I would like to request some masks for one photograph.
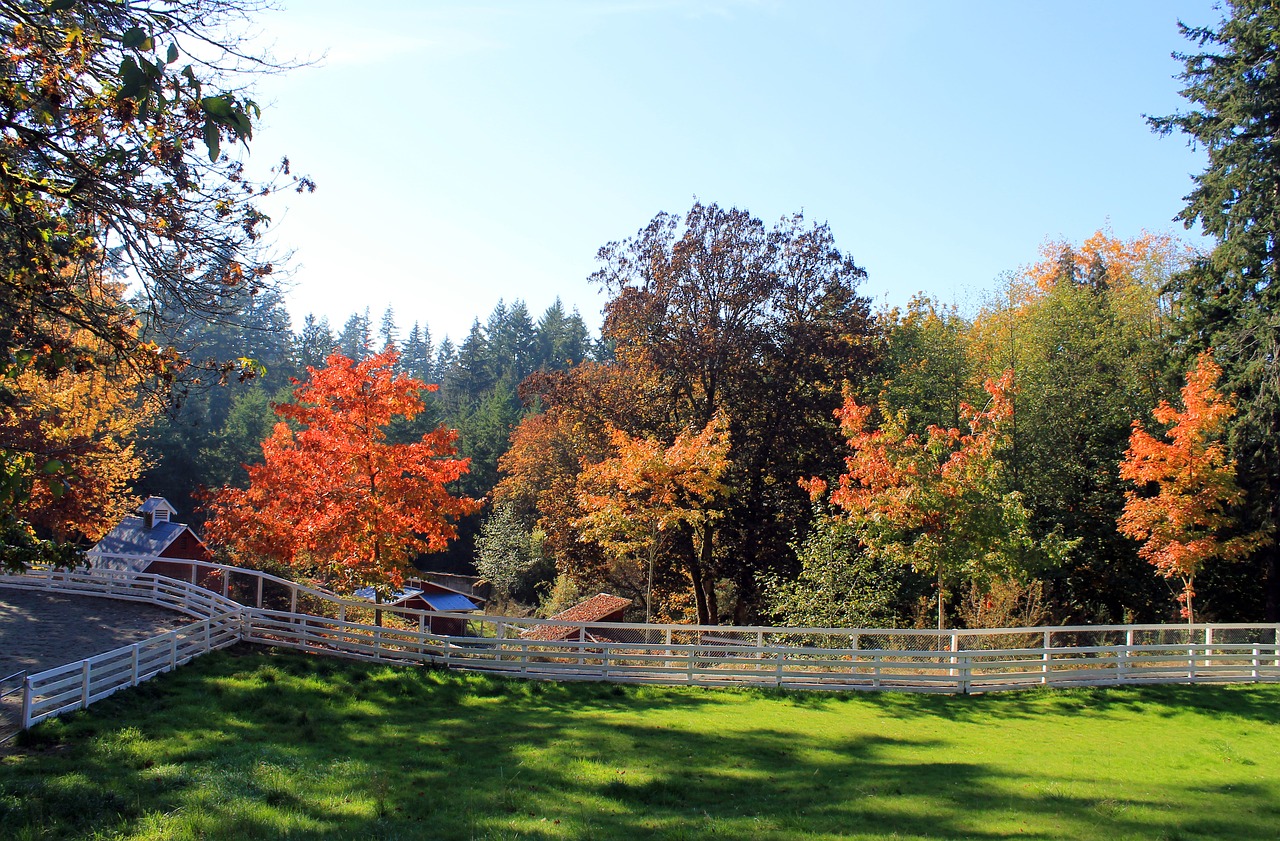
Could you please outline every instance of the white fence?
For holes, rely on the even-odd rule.
[[[95,570],[91,571],[32,571],[22,576],[0,576],[0,587],[78,594],[141,602],[167,608],[198,618],[194,623],[138,643],[128,645],[72,663],[24,676],[16,720],[23,730],[52,716],[87,707],[92,703],[185,663],[200,654],[239,642],[244,608],[236,602],[201,587],[164,576]]]
[[[1123,684],[1280,681],[1280,624],[1114,625],[935,631],[925,630],[662,625],[570,622],[469,615],[464,634],[435,633],[432,620],[459,615],[369,604],[256,571],[200,562],[190,562],[190,581],[121,572],[41,573],[0,577],[0,585],[52,589],[148,602],[186,612],[200,621],[156,638],[25,678],[23,726],[89,703],[182,663],[203,652],[244,641],[388,663],[425,664],[531,678],[715,686],[762,686],[792,689],[892,689],[927,692],[976,693],[1039,686],[1086,686]]]

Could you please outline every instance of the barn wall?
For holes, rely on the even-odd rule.
[[[161,553],[159,557],[189,559],[211,561],[212,556],[208,549],[190,530],[186,529]]]

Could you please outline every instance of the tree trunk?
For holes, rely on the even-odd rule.
[[[695,599],[698,624],[710,624],[707,620],[708,608],[702,584],[702,573],[701,566],[697,557],[692,557],[689,564],[689,572]]]
[[[938,629],[940,636],[944,628],[944,600],[943,579],[941,567],[939,567],[937,578],[937,617]]]
[[[710,523],[703,523],[701,527],[702,535],[699,548],[699,565],[702,579],[699,586],[704,588],[704,599],[707,610],[707,616],[702,624],[717,624],[719,614],[717,600],[714,587],[713,563],[714,531]]]
[[[1265,622],[1280,622],[1280,556],[1277,545],[1273,543],[1270,547],[1263,549],[1266,558],[1264,566],[1265,608]]]

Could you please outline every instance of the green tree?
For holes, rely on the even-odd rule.
[[[477,573],[492,584],[496,593],[505,597],[514,597],[531,603],[536,596],[535,586],[554,577],[554,568],[544,563],[541,535],[530,528],[519,513],[518,507],[511,503],[496,504],[483,524],[475,544]]]
[[[1211,348],[1224,371],[1224,387],[1237,395],[1239,411],[1230,431],[1230,448],[1238,462],[1239,480],[1252,504],[1247,516],[1251,529],[1274,527],[1280,520],[1280,381],[1280,284],[1277,273],[1280,250],[1280,204],[1275,191],[1280,179],[1280,84],[1280,8],[1267,0],[1225,0],[1226,15],[1215,27],[1180,26],[1183,34],[1202,51],[1178,56],[1184,62],[1182,94],[1193,107],[1173,115],[1149,119],[1159,133],[1184,132],[1192,145],[1204,148],[1210,161],[1204,172],[1194,177],[1194,186],[1179,217],[1189,226],[1199,225],[1218,242],[1210,257],[1176,280],[1174,287],[1189,354]],[[1258,550],[1253,557],[1265,586],[1265,611],[1268,621],[1280,620],[1280,549],[1274,544]]]
[[[846,517],[819,508],[804,540],[795,547],[801,570],[795,579],[773,579],[766,589],[767,610],[778,622],[794,626],[827,627],[900,627],[910,619],[909,608],[913,601],[927,592],[927,578],[912,573],[908,567],[879,558],[861,546],[858,528]]]

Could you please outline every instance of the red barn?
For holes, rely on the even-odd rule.
[[[478,610],[479,606],[467,595],[431,582],[421,582],[421,588],[408,587],[394,594],[391,600],[383,604],[388,606],[455,614],[457,616],[439,616],[427,617],[427,628],[431,633],[452,636],[466,636],[468,620],[466,614]],[[372,601],[375,595],[372,586],[356,590],[354,596]]]
[[[614,623],[623,621],[624,610],[632,604],[632,599],[602,593],[583,601],[549,618],[553,620],[580,623]],[[520,634],[522,639],[553,641],[577,640],[580,635],[587,640],[608,642],[613,640],[607,635],[611,632],[609,628],[590,625],[583,627],[579,625],[548,625],[535,625]]]
[[[191,581],[195,573],[192,564],[180,560],[212,561],[212,553],[187,525],[171,521],[177,510],[162,497],[151,496],[131,515],[126,517],[85,554],[94,567],[151,573]],[[176,559],[172,562],[159,559]]]

